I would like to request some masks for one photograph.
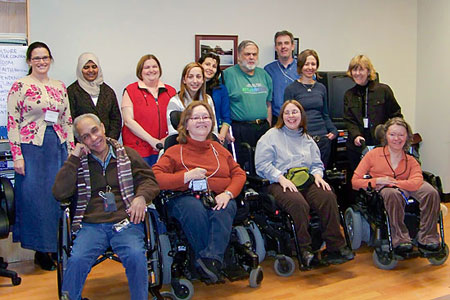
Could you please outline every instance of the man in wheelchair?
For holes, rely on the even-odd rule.
[[[423,179],[421,167],[414,157],[406,154],[412,140],[412,132],[410,126],[401,118],[394,118],[387,121],[384,127],[383,147],[379,147],[370,151],[365,155],[355,171],[352,180],[352,185],[354,190],[365,189],[371,186],[378,190],[383,199],[384,205],[389,219],[392,237],[392,246],[397,254],[406,254],[413,250],[411,238],[404,222],[406,206],[410,197],[414,198],[419,203],[420,213],[420,227],[417,236],[417,243],[419,250],[433,252],[439,251],[441,246],[436,224],[439,214],[440,200],[438,191]]]
[[[109,247],[118,255],[125,269],[129,284],[131,299],[148,299],[148,277],[146,251],[144,244],[144,229],[143,222],[147,206],[159,194],[159,188],[151,169],[135,150],[121,145],[116,141],[105,136],[105,127],[95,114],[85,114],[75,118],[73,126],[75,136],[79,142],[58,173],[53,188],[53,194],[58,201],[63,201],[76,195],[77,201],[76,209],[72,224],[72,231],[76,236],[63,278],[62,290],[70,299],[77,300],[81,298],[81,294],[86,278],[97,258]]]

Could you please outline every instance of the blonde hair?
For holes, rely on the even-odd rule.
[[[369,80],[375,80],[377,76],[376,75],[376,71],[371,61],[367,56],[360,54],[352,58],[349,64],[348,69],[346,73],[350,78],[353,78],[351,72],[351,71],[355,69],[356,67],[361,66],[361,67],[369,70],[369,77],[368,75]]]
[[[412,130],[410,126],[404,119],[399,117],[389,119],[384,125],[383,128],[384,132],[383,137],[382,144],[384,147],[387,143],[387,137],[386,139],[387,132],[390,127],[394,125],[397,125],[405,128],[407,133],[407,138],[405,143],[403,147],[403,150],[407,152],[409,151],[411,144],[413,140],[413,135]]]

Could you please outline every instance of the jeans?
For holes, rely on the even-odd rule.
[[[231,199],[225,209],[217,210],[208,209],[204,207],[202,201],[190,195],[185,195],[174,199],[168,202],[168,210],[170,215],[179,221],[191,247],[193,248],[195,255],[195,259],[202,258],[208,258],[215,259],[223,263],[223,259],[225,251],[229,243],[233,222],[237,209],[235,201]]]
[[[68,292],[70,299],[75,300],[81,299],[81,293],[87,276],[96,260],[107,248],[111,246],[113,251],[119,256],[126,271],[130,291],[131,299],[136,300],[148,300],[148,277],[146,251],[144,243],[144,228],[143,224],[133,224],[120,232],[115,232],[112,228],[113,223],[104,223],[98,224],[86,223],[82,223],[82,227],[79,231],[73,245],[72,251],[67,263],[67,267],[63,277],[62,292]]]

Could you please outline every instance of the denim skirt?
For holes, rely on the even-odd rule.
[[[15,173],[15,186],[14,186],[16,209],[16,221],[13,227],[13,238],[14,242],[20,242],[23,248],[44,252],[56,252],[57,248],[57,234],[59,210],[59,204],[52,195],[52,188],[57,173],[67,158],[67,147],[66,143],[61,143],[59,138],[54,130],[52,126],[47,126],[42,147],[30,144],[21,144],[21,148],[25,164],[25,176]]]

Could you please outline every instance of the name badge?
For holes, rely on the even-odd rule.
[[[363,118],[364,129],[365,127],[366,129],[369,128],[369,119],[367,118]]]
[[[117,210],[114,193],[111,192],[111,187],[109,186],[106,187],[106,192],[101,191],[98,193],[101,198],[103,199],[104,205],[104,211],[107,212],[112,212],[117,211]]]
[[[53,123],[57,123],[59,114],[59,111],[50,110],[50,109],[46,111],[45,116],[45,121]]]

